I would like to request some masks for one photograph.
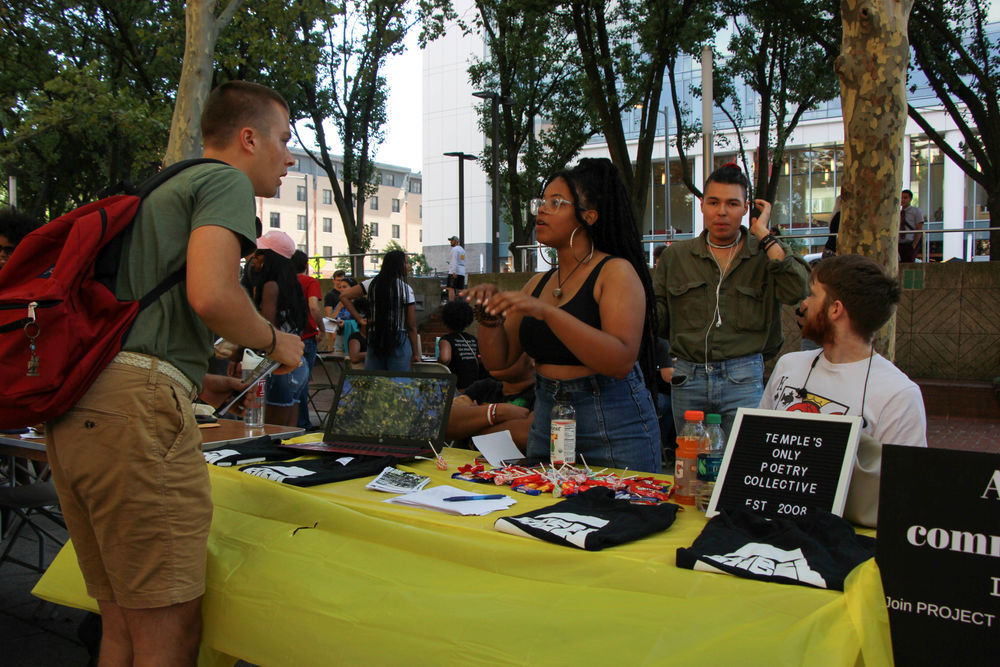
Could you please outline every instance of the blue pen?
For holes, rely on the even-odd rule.
[[[490,494],[488,495],[474,495],[468,496],[448,497],[443,499],[444,501],[451,502],[464,501],[502,499],[508,496],[504,494]]]

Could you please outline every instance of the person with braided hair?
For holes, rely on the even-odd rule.
[[[802,258],[791,253],[769,230],[771,204],[762,198],[753,201],[760,213],[751,215],[749,229],[740,224],[751,208],[748,200],[749,180],[735,163],[728,163],[715,170],[706,181],[701,204],[705,229],[697,238],[672,244],[663,254],[653,276],[660,335],[667,336],[676,359],[671,385],[672,410],[678,433],[684,422],[684,411],[695,410],[721,414],[724,432],[730,433],[738,407],[757,407],[763,392],[763,361],[777,354],[782,344],[781,304],[797,304],[807,293],[809,268]]]
[[[549,457],[550,413],[558,396],[574,404],[577,416],[576,451],[591,467],[604,466],[659,473],[662,469],[659,428],[649,386],[655,387],[655,304],[650,277],[627,192],[616,167],[610,160],[587,158],[572,168],[558,172],[547,179],[541,198],[530,200],[531,213],[536,216],[536,239],[557,252],[558,265],[547,273],[534,275],[521,291],[501,291],[492,284],[477,285],[462,294],[476,306],[481,356],[488,371],[510,367],[524,351],[536,361],[536,414],[528,436],[527,457]]]
[[[355,318],[366,332],[368,345],[365,360],[365,370],[380,370],[409,371],[412,363],[421,362],[421,354],[417,336],[415,313],[415,296],[411,287],[404,280],[409,271],[409,263],[403,250],[392,250],[385,255],[378,275],[341,292],[340,301]],[[366,295],[370,302],[370,318],[364,319],[357,310],[353,300]]]

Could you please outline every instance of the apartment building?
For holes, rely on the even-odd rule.
[[[347,260],[349,250],[341,218],[334,202],[333,188],[325,172],[302,149],[292,148],[295,163],[288,171],[276,196],[272,198],[257,198],[257,213],[265,232],[276,229],[286,232],[310,258],[318,258],[320,276],[328,277]],[[382,252],[392,241],[411,253],[423,253],[422,224],[422,178],[420,173],[401,166],[376,163],[379,174],[378,192],[364,203],[364,223],[370,227],[372,240],[369,254]],[[379,259],[370,255],[365,262],[366,275],[377,272]],[[342,176],[342,162],[335,161],[338,176]]]

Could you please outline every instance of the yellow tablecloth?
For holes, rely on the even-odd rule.
[[[844,593],[755,581],[676,568],[675,549],[690,545],[705,524],[704,516],[686,508],[666,533],[600,552],[587,552],[500,533],[491,528],[496,518],[552,504],[551,496],[532,497],[507,491],[519,501],[510,510],[482,517],[462,517],[381,502],[389,496],[363,489],[367,478],[303,490],[250,476],[233,469],[210,466],[215,512],[210,542],[201,664],[232,664],[234,656],[260,665],[399,664],[723,664],[816,665],[891,664],[888,624],[877,567],[871,559],[849,576]],[[96,611],[96,603],[86,595],[71,545],[66,546],[35,588],[34,594],[50,601]],[[450,469],[443,473],[426,461],[407,467],[432,477],[432,481],[480,491],[488,487],[449,479],[457,465],[472,460],[472,452],[445,450]]]

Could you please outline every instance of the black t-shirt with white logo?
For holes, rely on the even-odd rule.
[[[626,500],[616,500],[614,492],[606,488],[593,488],[548,507],[536,510],[520,515],[498,519],[495,523],[496,530],[515,535],[534,538],[593,551],[629,542],[667,529],[674,522],[678,506],[670,503],[652,506],[633,504]]]

